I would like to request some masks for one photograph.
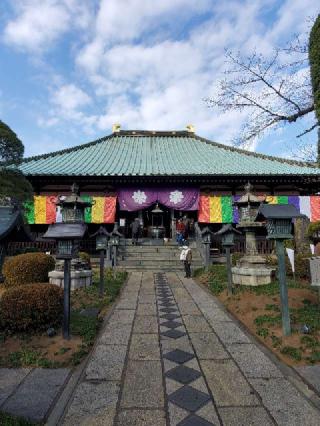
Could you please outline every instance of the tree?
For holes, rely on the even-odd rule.
[[[317,151],[318,159],[318,163],[320,163],[320,106],[320,14],[316,20],[311,30],[309,40],[309,57],[310,67],[311,81],[314,100],[314,104],[315,112],[316,117],[318,126],[318,153]]]
[[[31,197],[33,191],[31,185],[17,168],[17,166],[22,160],[24,152],[24,147],[22,142],[12,130],[4,123],[0,119],[0,200],[10,199],[14,202],[20,204],[27,200]]]
[[[260,137],[268,131],[289,123],[294,123],[307,116],[305,128],[297,137],[301,137],[318,127],[319,123],[314,117],[315,106],[310,76],[308,58],[308,41],[296,36],[293,41],[285,48],[275,48],[272,55],[268,57],[255,52],[248,57],[244,58],[239,54],[235,54],[230,51],[226,51],[227,63],[227,68],[225,72],[225,78],[221,81],[218,93],[215,97],[207,99],[207,103],[211,106],[218,107],[224,112],[233,110],[247,113],[246,117],[239,136],[233,142],[246,148],[256,139]]]
[[[0,120],[0,164],[6,163],[15,164],[19,164],[23,157],[24,152],[24,148],[23,144],[16,134],[12,131],[10,127]]]

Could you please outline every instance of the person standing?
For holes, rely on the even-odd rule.
[[[185,242],[185,244],[182,248],[182,250],[180,256],[180,260],[183,261],[184,265],[185,273],[185,278],[191,278],[191,269],[192,255],[192,251],[187,242]]]

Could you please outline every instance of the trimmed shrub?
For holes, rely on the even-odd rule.
[[[53,284],[41,283],[37,283],[24,286],[19,286],[11,288],[5,291],[0,301],[0,308],[1,322],[3,327],[10,331],[26,331],[32,330],[36,331],[45,330],[49,327],[61,324],[63,312],[63,290]]]
[[[310,273],[308,257],[309,258],[311,257],[311,253],[295,253],[295,274],[297,278],[308,279],[310,278]],[[293,276],[293,274],[288,256],[286,256],[286,272],[288,276]]]
[[[91,269],[91,260],[90,255],[86,252],[79,252],[79,257],[82,261],[87,263],[87,264]]]
[[[18,286],[31,283],[44,282],[48,282],[48,273],[55,268],[55,261],[53,257],[42,253],[27,253],[10,258],[6,260],[3,266],[3,274],[5,278],[5,286],[8,287]]]

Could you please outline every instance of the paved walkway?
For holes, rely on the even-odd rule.
[[[270,425],[311,426],[320,425],[320,412],[285,378],[280,370],[236,324],[210,295],[190,279],[184,279],[180,273],[155,274],[135,272],[131,274],[126,287],[101,336],[63,420],[64,425],[162,426],[169,425],[191,426],[220,425],[253,425],[266,426]]]

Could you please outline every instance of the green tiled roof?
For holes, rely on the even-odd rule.
[[[311,164],[262,155],[234,148],[213,142],[186,131],[166,132],[136,131],[120,131],[90,143],[81,145],[68,149],[25,159],[19,167],[25,175],[33,176],[37,175],[82,176],[157,176],[190,175],[194,176],[211,175],[319,175],[320,169],[315,167]]]

